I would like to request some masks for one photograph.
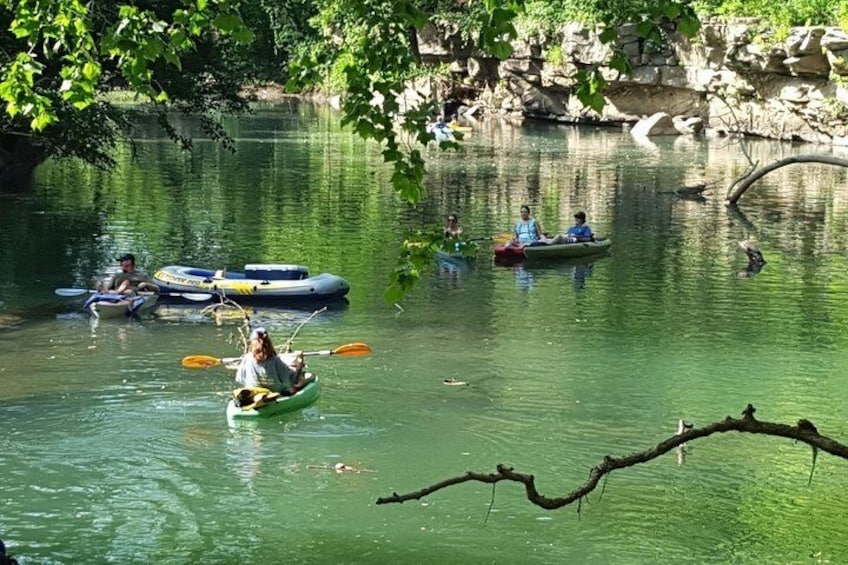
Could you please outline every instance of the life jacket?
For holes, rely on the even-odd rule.
[[[514,230],[518,237],[519,243],[525,244],[534,242],[539,240],[538,231],[535,218],[530,218],[527,224],[525,224],[520,220],[516,221]]]

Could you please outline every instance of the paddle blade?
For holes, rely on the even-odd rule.
[[[214,295],[207,293],[167,293],[170,295],[176,296],[180,296],[190,301],[199,302],[204,302],[212,299]]]
[[[208,368],[222,363],[221,359],[206,355],[191,355],[182,359],[182,366],[187,368],[198,369]]]
[[[66,297],[74,297],[89,293],[90,292],[95,292],[84,289],[74,288],[58,288],[54,290],[55,295]]]
[[[332,354],[336,355],[357,356],[363,356],[372,354],[372,349],[365,343],[357,342],[340,346],[333,350],[332,349]]]

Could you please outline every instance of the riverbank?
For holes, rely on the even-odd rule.
[[[619,26],[617,43],[608,46],[601,41],[597,30],[580,23],[565,24],[549,35],[519,31],[512,56],[502,61],[489,57],[461,41],[456,34],[430,26],[418,34],[422,60],[445,65],[450,71],[446,79],[429,85],[434,95],[453,108],[467,108],[476,115],[495,114],[516,117],[529,117],[565,123],[631,124],[660,112],[689,123],[692,134],[701,130],[848,146],[848,89],[844,83],[848,73],[848,33],[836,27],[795,27],[784,30],[774,29],[753,18],[729,20],[707,18],[696,36],[689,38],[671,27],[665,30],[667,41],[661,47],[639,38],[635,25]],[[576,96],[578,72],[599,65],[608,86],[604,92],[606,104],[599,113],[585,107]],[[625,53],[633,72],[625,74],[606,66],[614,47]],[[685,133],[670,127],[658,133]]]

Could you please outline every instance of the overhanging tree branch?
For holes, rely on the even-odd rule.
[[[561,508],[581,499],[596,489],[600,481],[614,470],[626,468],[651,461],[686,443],[718,433],[737,432],[783,437],[805,443],[813,448],[813,467],[818,449],[848,460],[848,446],[818,433],[816,427],[806,419],[799,420],[796,425],[791,425],[761,421],[754,418],[755,408],[749,404],[740,418],[727,417],[724,421],[717,422],[704,427],[685,430],[644,451],[621,457],[606,456],[601,463],[591,469],[588,480],[565,496],[552,498],[542,495],[536,488],[534,475],[517,472],[503,464],[498,464],[496,473],[467,472],[463,475],[447,479],[416,491],[403,494],[394,493],[390,496],[378,498],[376,504],[399,503],[418,499],[448,487],[471,481],[493,484],[503,481],[523,483],[529,502],[548,510]]]
[[[755,182],[767,174],[775,170],[791,164],[800,163],[819,163],[840,166],[848,168],[848,159],[844,159],[825,155],[803,154],[805,155],[796,155],[782,159],[762,168],[758,171],[747,176],[732,193],[728,196],[728,203],[732,205],[737,203],[746,190]]]

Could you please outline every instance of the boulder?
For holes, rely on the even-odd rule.
[[[673,124],[678,133],[692,135],[699,133],[704,129],[704,124],[702,119],[698,117],[694,117],[674,116],[672,119]]]
[[[828,28],[822,37],[820,42],[823,49],[832,51],[836,51],[848,49],[848,33],[838,28]]]
[[[679,133],[675,126],[673,119],[666,112],[658,112],[648,117],[641,119],[631,130],[631,134],[635,137],[640,138],[658,135],[676,135]]]
[[[783,63],[790,71],[794,75],[812,75],[825,77],[829,76],[830,66],[825,58],[820,52],[815,54],[795,56],[784,59]]]

